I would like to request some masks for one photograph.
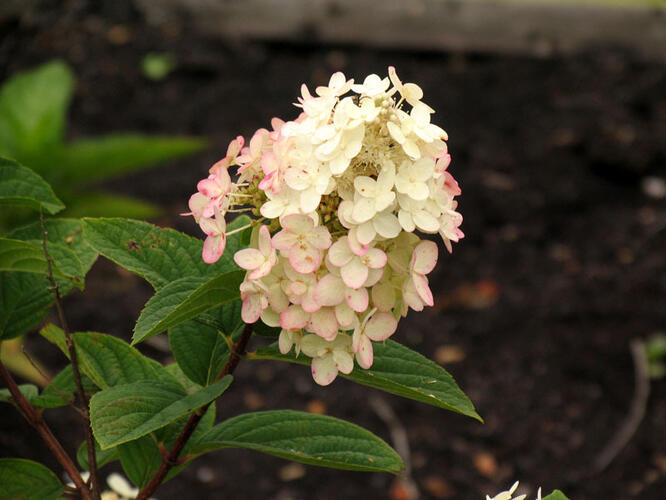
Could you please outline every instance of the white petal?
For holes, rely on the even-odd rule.
[[[395,238],[401,232],[401,226],[397,217],[391,213],[383,213],[377,215],[372,221],[375,231],[383,237],[389,239]]]
[[[346,285],[351,288],[356,289],[360,288],[366,280],[368,275],[368,268],[361,262],[360,258],[356,257],[356,256],[341,268],[341,276],[345,284]]]
[[[428,212],[424,210],[418,210],[413,214],[413,219],[417,227],[422,231],[427,232],[434,233],[438,231],[440,227],[438,220]]]
[[[390,313],[382,312],[378,312],[369,320],[365,328],[365,335],[371,339],[377,341],[384,341],[396,332],[398,322]]]
[[[314,358],[311,367],[311,371],[314,381],[319,385],[326,386],[332,383],[338,375],[338,368],[332,356],[328,355],[321,358]]]

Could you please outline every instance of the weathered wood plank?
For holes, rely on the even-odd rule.
[[[136,0],[152,22],[186,17],[192,19],[198,28],[208,34],[229,38],[360,44],[386,48],[406,48],[454,51],[465,50],[546,55],[553,53],[570,53],[600,46],[624,47],[650,59],[666,60],[666,2],[652,7],[611,4],[567,4],[536,1],[400,0]]]

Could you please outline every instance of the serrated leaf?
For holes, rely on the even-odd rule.
[[[123,470],[127,476],[136,486],[143,487],[148,483],[162,463],[163,457],[156,443],[161,442],[167,450],[174,444],[188,418],[183,418],[151,434],[130,442],[122,444],[117,447]],[[213,427],[215,416],[215,405],[211,405],[200,421],[191,438],[183,449],[182,456],[187,455],[190,451],[193,443]],[[184,464],[171,469],[165,480],[169,480],[184,469]]]
[[[0,498],[7,499],[34,500],[50,500],[60,498],[64,491],[64,486],[53,472],[40,463],[29,460],[13,458],[0,458],[0,484],[3,488],[0,492]]]
[[[49,281],[44,277],[37,274],[20,272],[0,272],[0,340],[5,340],[13,338],[25,333],[42,322],[48,313],[54,300]],[[62,290],[67,290],[64,285]]]
[[[107,450],[101,450],[96,442],[94,442],[96,463],[99,469],[105,465],[114,461],[119,460],[118,448],[111,448]],[[77,460],[82,469],[87,471],[89,470],[87,446],[85,440],[79,447],[77,451]]]
[[[57,218],[45,220],[45,228],[47,235],[47,248],[59,267],[67,274],[67,270],[63,266],[62,261],[53,249],[65,247],[77,257],[76,262],[69,265],[77,265],[79,269],[78,274],[68,273],[73,276],[84,277],[87,273],[97,258],[98,253],[83,240],[81,221],[76,219]],[[15,239],[22,240],[37,246],[41,246],[43,237],[41,223],[36,222],[14,230],[7,236]]]
[[[61,62],[55,61],[42,65],[35,69],[16,74],[0,88],[0,154],[21,159],[32,165],[28,159],[35,159],[46,152],[60,147],[64,136],[66,113],[73,91],[74,78],[68,67]],[[47,158],[43,158],[45,164]]]
[[[159,381],[164,379],[167,375],[159,363],[143,355],[137,350],[119,338],[109,335],[91,332],[73,333],[73,338],[80,367],[83,372],[90,377],[93,382],[103,389],[140,380],[152,380]]]
[[[200,277],[185,277],[170,283],[157,291],[144,307],[134,329],[133,340],[134,344],[198,316],[203,313],[238,298],[240,294],[239,289],[244,273],[235,271],[208,280]]]
[[[208,403],[221,395],[231,383],[232,377],[227,375],[219,381],[188,396],[180,383],[145,380],[128,384],[118,385],[97,393],[90,399],[90,415],[93,432],[101,448],[105,449],[134,440],[163,427]]]
[[[207,325],[194,321],[189,321],[169,330],[169,342],[171,350],[178,364],[186,376],[193,381],[201,385],[209,385],[221,371],[228,358],[229,350],[227,343],[216,329]]]
[[[29,207],[38,211],[41,205],[49,214],[55,214],[66,207],[58,198],[49,184],[40,176],[31,169],[21,165],[17,162],[0,156],[0,205],[15,205]]]
[[[110,178],[117,175],[138,170],[197,152],[206,147],[206,141],[198,138],[173,136],[151,136],[139,134],[114,134],[101,137],[82,139],[69,144],[64,151],[63,163],[66,168],[66,177],[68,181],[78,183]]]
[[[240,249],[242,232],[227,238],[227,249],[224,256],[215,264],[205,264],[201,258],[203,242],[172,229],[163,229],[145,222],[117,218],[101,219],[84,219],[83,223],[85,240],[100,254],[124,268],[145,278],[156,290],[173,281],[186,277],[215,277],[238,269],[232,258],[236,250]]]
[[[244,414],[222,422],[201,437],[193,449],[193,453],[200,453],[222,448],[246,448],[267,453],[290,460],[307,464],[349,470],[398,472],[405,467],[402,460],[392,448],[382,440],[368,431],[354,424],[328,416],[288,410],[279,410]]]
[[[542,499],[544,500],[570,500],[559,490],[554,490],[552,493],[547,496]]]
[[[40,247],[20,240],[5,238],[0,238],[0,271],[17,272],[26,272],[44,275],[48,275],[47,263],[43,251]],[[64,274],[54,265],[52,264],[53,276],[64,277]]]
[[[370,369],[364,370],[356,366],[350,375],[339,374],[345,378],[364,385],[446,409],[483,421],[474,408],[473,404],[456,383],[452,376],[440,366],[414,351],[394,341],[388,340],[383,343],[373,343],[374,363]],[[257,351],[248,359],[275,359],[309,366],[312,360],[306,356],[295,357],[293,353],[281,355],[276,343]]]

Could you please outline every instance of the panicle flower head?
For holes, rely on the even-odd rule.
[[[382,342],[396,331],[399,317],[404,317],[410,308],[418,311],[435,303],[426,277],[437,264],[437,244],[414,233],[439,234],[448,250],[464,235],[459,228],[463,218],[456,210],[460,187],[448,170],[451,160],[446,143],[447,133],[430,121],[434,110],[422,101],[423,91],[415,83],[403,83],[391,66],[386,77],[370,74],[358,85],[339,72],[332,75],[327,86],[316,87],[314,94],[303,84],[297,105],[303,112],[293,121],[272,120],[272,130],[258,129],[247,144],[240,135],[230,143],[225,157],[214,165],[189,201],[190,213],[207,236],[203,251],[204,262],[216,262],[224,252],[227,236],[225,218],[228,213],[247,212],[255,216],[251,247],[237,251],[233,260],[248,272],[241,286],[243,320],[250,323],[261,320],[268,325],[282,328],[278,346],[284,354],[292,350],[312,358],[312,378],[322,386],[331,383],[339,372],[350,374],[355,362],[364,369],[373,364],[373,342]]]

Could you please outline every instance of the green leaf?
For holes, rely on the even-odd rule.
[[[39,396],[35,397],[31,402],[34,406],[45,408],[51,408],[69,405],[75,400],[75,393],[77,389],[74,378],[72,364],[68,365],[52,379],[50,383]],[[88,377],[82,374],[81,379],[85,395],[91,395],[100,390]]]
[[[554,490],[552,493],[547,496],[542,499],[544,500],[570,500],[559,490]]]
[[[37,274],[21,272],[0,272],[0,340],[7,340],[18,336],[32,329],[42,322],[48,313],[54,300],[49,281],[44,277]],[[67,286],[63,286],[64,291]]]
[[[169,330],[169,341],[172,352],[178,364],[189,379],[201,385],[208,385],[213,382],[224,366],[229,354],[228,344],[216,329],[207,325],[200,323],[195,320],[184,323]]]
[[[69,351],[67,345],[66,337],[64,331],[60,328],[53,324],[49,323],[43,327],[39,331],[40,335],[50,342],[58,347],[65,356],[69,359]]]
[[[253,332],[261,336],[269,338],[278,338],[281,331],[281,327],[273,327],[267,326],[261,319],[253,325]]]
[[[35,500],[50,500],[60,498],[64,491],[64,486],[53,472],[41,464],[30,460],[11,458],[0,458],[0,484],[3,488],[0,492],[0,498],[6,499]]]
[[[96,463],[99,469],[105,465],[114,461],[119,460],[118,448],[111,448],[107,450],[101,450],[96,442],[94,444],[95,449]],[[84,441],[79,447],[77,451],[77,460],[82,469],[87,471],[90,470],[88,462],[88,455],[86,442]]]
[[[382,440],[368,431],[356,425],[332,417],[288,410],[280,410],[243,414],[223,422],[202,436],[194,447],[193,452],[199,453],[222,448],[246,448],[267,453],[290,460],[307,464],[349,470],[398,472],[405,467],[402,460],[392,448]]]
[[[126,269],[137,274],[147,280],[154,288],[158,289],[175,280],[186,277],[214,277],[238,269],[232,258],[235,251],[241,247],[241,232],[227,238],[227,248],[224,256],[216,264],[205,264],[201,258],[203,244],[201,240],[196,239],[172,229],[163,229],[148,223],[118,218],[83,219],[84,236],[89,244],[102,255]]]
[[[0,155],[11,156],[32,165],[31,159],[61,146],[65,130],[66,113],[73,91],[74,77],[68,67],[61,62],[55,61],[41,66],[35,69],[16,74],[0,88]]]
[[[82,371],[97,385],[104,390],[114,386],[131,383],[140,380],[151,380],[158,381],[163,380],[166,376],[162,366],[157,362],[144,356],[137,350],[119,338],[109,335],[90,332],[73,333],[78,360]]]
[[[47,235],[47,248],[58,266],[67,274],[83,278],[87,273],[97,258],[98,253],[83,240],[81,221],[76,219],[57,218],[45,220],[45,228]],[[43,235],[40,221],[31,224],[14,230],[10,233],[8,237],[28,242],[41,247]],[[70,263],[63,260],[57,252],[59,248],[65,248],[76,256],[75,262]],[[67,272],[67,267],[78,266],[77,274]],[[71,260],[69,253],[63,256]]]
[[[35,385],[31,384],[22,384],[18,386],[19,390],[28,401],[30,401],[38,395],[38,389]],[[9,390],[10,389],[0,389],[0,402],[13,404],[13,398]]]
[[[151,136],[139,134],[114,134],[97,138],[78,140],[68,145],[64,152],[63,164],[66,169],[66,177],[69,182],[79,183],[105,179],[125,173],[135,171],[200,151],[207,145],[206,141],[199,138],[171,136]]]
[[[474,408],[473,404],[456,383],[452,376],[440,366],[414,351],[394,341],[388,340],[383,343],[373,343],[374,361],[370,369],[364,370],[356,366],[350,375],[339,374],[342,376],[357,383],[446,409],[483,421]],[[295,357],[293,353],[282,355],[279,351],[276,343],[257,351],[248,359],[274,359],[306,365],[311,364],[311,359],[306,356]]]
[[[0,271],[7,271],[26,272],[44,275],[48,273],[46,261],[43,251],[40,247],[20,240],[5,238],[0,238]],[[53,275],[63,277],[63,273],[52,263]]]
[[[238,271],[234,271],[208,280],[200,277],[188,277],[177,280],[159,289],[144,307],[134,329],[133,340],[134,344],[198,316],[203,313],[239,297],[239,287],[245,273]]]
[[[163,457],[156,443],[162,443],[166,449],[171,448],[184,426],[187,419],[182,418],[148,436],[144,436],[131,442],[122,444],[117,447],[124,472],[131,481],[139,487],[143,487],[148,483],[162,463]],[[187,455],[190,451],[193,443],[213,427],[215,416],[215,405],[211,405],[203,416],[190,439],[183,449],[182,456]],[[183,470],[186,465],[181,465],[171,469],[165,480],[169,480]]]
[[[54,214],[65,208],[64,204],[57,198],[50,185],[41,177],[32,170],[19,164],[15,161],[6,158],[0,157],[0,205],[13,205],[24,206],[39,210],[41,205],[47,213]]]
[[[90,399],[90,413],[93,432],[101,448],[105,449],[134,440],[163,427],[195,410],[219,397],[231,383],[232,377],[228,375],[217,382],[193,394],[188,395],[179,383],[146,380],[112,387],[96,394]]]

